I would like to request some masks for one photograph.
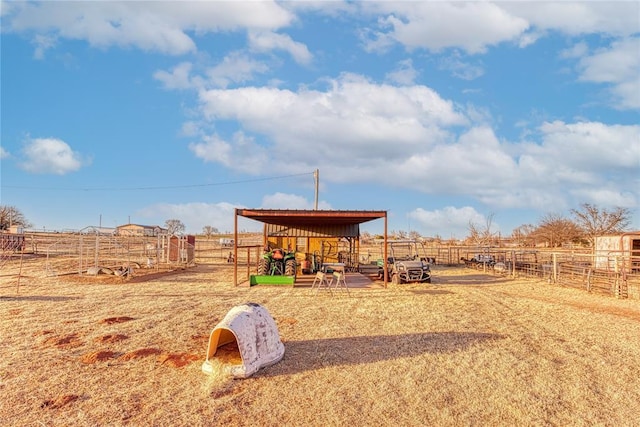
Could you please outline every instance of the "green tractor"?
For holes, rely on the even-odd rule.
[[[286,250],[282,248],[277,248],[272,250],[269,248],[265,248],[265,251],[259,261],[257,272],[258,275],[277,275],[296,276],[296,265],[295,252]]]

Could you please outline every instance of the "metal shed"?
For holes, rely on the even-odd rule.
[[[238,217],[243,217],[264,223],[264,241],[273,236],[294,238],[301,237],[351,237],[359,240],[359,225],[373,220],[384,219],[384,259],[387,259],[387,211],[351,210],[293,210],[255,209],[236,209],[234,217],[234,241],[238,243]],[[238,245],[234,243],[234,286],[238,284],[237,264],[238,254]],[[384,283],[386,288],[388,276],[385,263]]]

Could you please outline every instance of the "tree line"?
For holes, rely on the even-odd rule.
[[[631,211],[627,208],[618,207],[611,209],[601,208],[593,204],[583,203],[576,209],[571,209],[569,217],[555,213],[546,213],[537,224],[524,224],[517,227],[513,230],[511,236],[502,236],[492,228],[495,214],[489,214],[484,224],[470,222],[468,226],[468,234],[462,243],[481,247],[498,246],[504,237],[509,237],[512,242],[518,246],[525,247],[533,247],[543,245],[549,247],[559,247],[569,244],[588,246],[592,247],[597,236],[612,234],[619,234],[626,231],[631,221]],[[27,228],[32,227],[22,212],[14,206],[0,205],[0,230],[7,230],[12,226]],[[170,234],[178,235],[184,233],[185,229],[184,223],[178,219],[170,219],[165,222],[165,226]],[[398,230],[389,232],[391,239],[426,239],[414,230],[409,232]],[[209,238],[220,233],[218,228],[208,225],[203,227],[202,235]],[[364,242],[382,237],[363,232],[360,239]],[[427,239],[439,243],[446,243],[445,239],[437,235]]]

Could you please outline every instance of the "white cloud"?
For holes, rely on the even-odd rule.
[[[198,143],[190,143],[189,148],[197,157],[202,159],[206,162],[219,163],[229,168],[252,174],[259,174],[268,170],[268,164],[264,161],[270,159],[266,149],[255,143],[252,138],[247,137],[243,132],[236,132],[231,141],[225,141],[216,135],[204,136],[202,142]]]
[[[465,80],[473,80],[480,77],[484,74],[484,68],[480,65],[475,65],[462,60],[460,53],[456,51],[451,55],[441,60],[439,68],[450,71],[453,76]]]
[[[589,47],[587,43],[583,42],[579,42],[569,48],[560,51],[560,57],[564,59],[580,58],[586,55],[589,51]]]
[[[619,207],[635,208],[637,205],[640,190],[636,190],[635,194],[629,191],[622,191],[614,185],[610,185],[608,189],[606,182],[605,185],[600,187],[587,187],[579,189],[573,192],[574,197],[578,200],[585,200],[597,206],[601,206],[610,207],[614,206]],[[640,184],[640,180],[636,180],[636,189]]]
[[[244,208],[245,206],[226,202],[212,203],[193,202],[180,204],[170,203],[157,203],[138,210],[135,215],[144,218],[146,222],[163,226],[168,219],[179,219],[185,226],[187,234],[193,234],[202,232],[203,227],[208,226],[216,227],[222,232],[232,232],[234,228],[234,217],[236,208]],[[263,197],[261,208],[268,209],[313,209],[313,203],[305,198],[294,194],[274,193]],[[238,230],[243,231],[262,231],[262,223],[239,217],[238,222]],[[319,209],[331,209],[330,205],[323,201],[319,201]]]
[[[181,89],[190,89],[194,87],[190,77],[192,66],[192,64],[188,62],[184,62],[177,65],[169,72],[163,70],[159,70],[154,73],[153,77],[161,82],[165,88],[170,90]]]
[[[547,122],[540,126],[540,142],[528,144],[522,144],[518,147],[521,151],[518,161],[519,177],[519,188],[523,189],[522,196],[526,199],[513,206],[532,206],[540,208],[558,207],[562,208],[584,202],[600,203],[604,206],[615,206],[616,202],[624,201],[624,206],[636,206],[640,200],[637,188],[637,172],[640,168],[640,126],[607,125],[597,122],[581,122],[568,124],[560,121]],[[567,197],[574,197],[573,201]]]
[[[0,147],[0,159],[2,159],[10,157],[10,153],[7,151],[1,146]]]
[[[408,215],[417,225],[413,228],[418,228],[423,235],[430,236],[435,236],[443,230],[446,230],[452,234],[445,236],[439,236],[446,239],[451,237],[458,238],[462,238],[468,234],[469,223],[478,224],[483,226],[486,224],[487,218],[472,207],[467,206],[459,208],[448,206],[443,208],[429,211],[422,208],[418,208],[410,212]]]
[[[206,73],[211,87],[216,87],[225,88],[232,83],[242,83],[253,80],[255,75],[259,73],[266,73],[269,69],[266,64],[255,60],[243,53],[239,52],[233,52],[224,57],[222,61],[217,65],[208,69]]]
[[[234,216],[236,208],[242,208],[242,206],[224,202],[218,203],[205,203],[195,202],[182,204],[160,203],[145,207],[136,212],[137,215],[146,219],[146,221],[162,226],[168,219],[178,219],[185,225],[186,233],[194,234],[202,232],[203,227],[208,226],[216,227],[222,232],[234,231]],[[260,229],[254,224],[249,224],[239,218],[239,228],[247,230],[247,226],[254,226],[249,231],[257,231]]]
[[[634,1],[600,2],[593,1],[571,2],[567,1],[543,2],[388,2],[361,2],[361,12],[373,15],[380,15],[377,28],[367,28],[359,30],[365,43],[365,50],[384,52],[394,43],[404,45],[409,51],[418,48],[437,52],[444,49],[457,48],[471,54],[485,53],[489,47],[506,42],[512,42],[523,48],[532,44],[552,31],[574,36],[597,33],[617,37],[628,37],[638,32],[638,17],[640,13],[640,5]]]
[[[622,109],[640,109],[640,37],[634,37],[613,42],[608,48],[599,50],[591,55],[582,58],[579,63],[578,68],[580,72],[580,81],[610,84],[614,105]]]
[[[200,35],[208,33],[248,29],[263,30],[274,30],[289,25],[294,18],[292,14],[275,2],[131,2],[49,2],[12,4],[10,10],[3,14],[3,32],[32,32],[43,38],[36,38],[37,55],[42,55],[56,37],[77,40],[84,40],[94,47],[131,46],[143,50],[175,55],[196,51],[195,41],[187,34],[192,31]],[[4,9],[8,2],[2,2]]]
[[[544,123],[540,128],[542,136],[542,150],[536,154],[546,164],[550,171],[562,167],[594,174],[601,174],[614,170],[620,173],[636,172],[640,166],[640,126],[607,125],[596,122],[581,122],[570,124],[558,121]]]
[[[411,59],[407,59],[399,62],[395,70],[386,74],[385,78],[389,81],[401,85],[410,85],[414,84],[416,77],[417,79],[418,74],[417,70],[413,67],[413,63]]]
[[[44,59],[44,55],[47,50],[55,46],[57,42],[57,38],[55,36],[36,34],[33,39],[32,43],[36,46],[34,53],[34,58],[39,60]]]
[[[526,20],[507,12],[498,5],[484,2],[365,2],[361,5],[365,11],[385,15],[379,21],[381,26],[377,32],[367,34],[370,38],[366,41],[369,51],[381,46],[387,46],[392,39],[410,49],[421,48],[435,51],[455,47],[470,53],[484,53],[488,47],[506,41],[515,41],[530,27]]]
[[[531,26],[543,31],[554,30],[570,35],[579,35],[593,33],[598,33],[616,36],[627,36],[638,32],[638,19],[640,7],[637,1],[626,1],[604,2],[598,1],[556,1],[552,2],[500,2],[500,7],[511,14],[526,20]]]
[[[235,136],[231,142],[223,141],[218,137],[190,147],[200,158],[248,173],[276,169],[299,173],[320,167],[327,182],[346,183],[369,182],[434,194],[467,194],[494,208],[535,208],[545,210],[550,206],[570,206],[567,194],[579,194],[586,187],[595,188],[610,180],[620,187],[620,195],[629,191],[629,177],[638,170],[639,136],[638,126],[608,125],[596,122],[548,122],[541,126],[533,142],[516,144],[499,140],[490,126],[491,116],[469,106],[466,117],[456,107],[426,86],[417,85],[400,87],[374,84],[359,76],[345,75],[330,81],[326,91],[301,89],[297,92],[273,88],[245,88],[229,90],[201,91],[203,120],[236,120],[245,132],[251,132],[251,138]],[[456,136],[462,126],[469,126],[468,117],[476,122]]]
[[[289,194],[277,192],[277,193],[266,195],[262,198],[261,208],[266,209],[305,209],[309,210],[314,209],[314,202],[313,202],[302,196],[294,194]],[[331,206],[327,202],[319,201],[318,206],[319,209],[331,209]]]
[[[310,63],[313,58],[307,47],[303,44],[292,40],[290,36],[284,34],[280,34],[272,32],[259,32],[251,31],[249,34],[249,44],[251,49],[258,52],[269,52],[275,50],[282,50],[289,53],[297,63],[305,65]]]
[[[385,157],[390,161],[404,157],[406,151],[413,151],[432,145],[446,137],[440,126],[454,126],[466,123],[466,118],[456,110],[451,102],[442,99],[432,90],[425,86],[396,87],[387,85],[376,85],[359,76],[345,75],[338,79],[329,81],[330,87],[325,91],[301,89],[297,92],[273,88],[246,87],[232,90],[213,90],[201,92],[202,114],[206,120],[237,120],[246,131],[267,136],[271,145],[269,155],[262,158],[261,163],[289,167],[292,159],[309,157],[309,149],[313,149],[313,158],[330,159],[340,168],[347,165],[353,166],[354,161]],[[340,155],[336,156],[335,149],[340,146]]]
[[[170,71],[160,70],[155,71],[153,76],[156,80],[160,81],[165,89],[172,90],[185,90],[189,89],[202,90],[209,88],[225,88],[231,84],[238,83],[242,83],[253,80],[256,74],[261,73],[266,73],[269,69],[266,64],[251,58],[244,53],[240,52],[231,52],[222,59],[217,65],[207,68],[204,76],[193,73],[193,64],[188,62],[183,62],[173,67]]]
[[[62,175],[79,170],[85,164],[90,162],[84,161],[79,153],[73,151],[69,145],[60,139],[50,138],[35,138],[27,141],[22,151],[24,159],[20,164],[20,167],[28,172],[40,174],[53,174]]]
[[[197,122],[191,121],[187,121],[183,123],[180,131],[180,135],[183,136],[188,137],[192,137],[196,136],[200,134],[200,126]]]

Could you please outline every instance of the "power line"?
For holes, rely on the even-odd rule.
[[[1,185],[0,188],[8,188],[26,190],[61,191],[82,191],[86,192],[97,191],[141,191],[156,190],[179,189],[217,186],[234,185],[257,182],[268,181],[311,175],[315,175],[315,172],[307,172],[309,173],[304,173],[278,176],[243,180],[203,184],[194,184],[170,186],[129,187],[96,187],[74,188],[50,187],[10,186],[12,185]]]

